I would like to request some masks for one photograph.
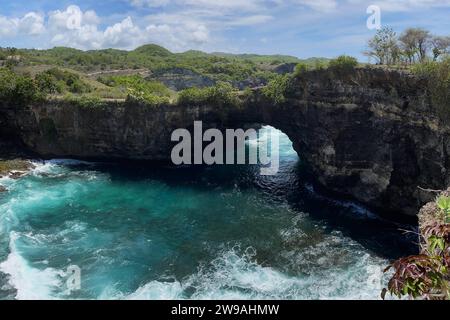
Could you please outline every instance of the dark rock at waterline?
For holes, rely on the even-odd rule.
[[[49,102],[21,108],[4,106],[0,110],[0,129],[17,138],[31,150],[45,157],[68,157],[104,159],[169,160],[173,144],[170,138],[174,128],[192,128],[194,120],[203,120],[203,128],[241,128],[252,123],[260,123],[272,125],[286,133],[293,142],[294,147],[317,180],[329,190],[352,198],[372,207],[397,215],[401,213],[415,215],[423,203],[418,188],[445,189],[450,183],[450,128],[439,121],[423,80],[418,79],[407,73],[392,70],[365,68],[359,68],[351,71],[321,70],[306,72],[292,83],[285,103],[276,105],[266,99],[259,90],[239,108],[231,106],[201,105],[196,106],[170,105],[156,108],[131,102],[105,102],[103,106],[88,108],[62,101]]]
[[[6,192],[9,190],[7,188],[1,185],[0,186],[0,193]]]
[[[25,172],[14,171],[9,173],[9,177],[13,179],[17,179],[16,180],[21,178],[22,177],[26,175],[26,172]]]
[[[22,177],[27,174],[30,170],[34,168],[34,166],[30,161],[26,160],[17,159],[13,159],[11,160],[0,160],[0,177],[3,176],[7,176],[13,179],[18,179]]]

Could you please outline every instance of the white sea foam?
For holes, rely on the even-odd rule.
[[[0,264],[0,271],[8,276],[8,281],[10,286],[14,287],[17,291],[15,298],[21,300],[52,299],[56,299],[55,291],[62,286],[62,282],[61,278],[62,272],[52,268],[48,268],[41,270],[31,267],[25,259],[21,255],[16,246],[16,242],[18,238],[18,234],[14,232],[11,232],[10,237],[10,252],[6,260]]]
[[[116,289],[106,289],[96,298],[127,299],[379,299],[381,277],[377,272],[388,262],[370,255],[355,242],[338,233],[333,233],[318,239],[301,239],[308,236],[309,232],[303,230],[300,221],[302,216],[298,216],[291,227],[280,231],[283,240],[288,245],[279,254],[279,258],[287,264],[269,265],[257,260],[254,250],[242,250],[238,247],[224,250],[218,253],[216,259],[204,265],[195,273],[178,281],[150,281],[128,294]],[[63,187],[40,189],[26,187],[20,195],[13,197],[0,206],[0,230],[3,236],[10,237],[9,246],[10,251],[5,261],[0,264],[0,271],[8,276],[9,285],[17,289],[16,299],[51,299],[64,298],[61,288],[63,271],[51,268],[39,269],[31,265],[20,251],[19,236],[33,236],[29,234],[10,232],[19,223],[15,214],[35,214],[36,210],[26,209],[43,207],[42,199],[54,199],[65,198],[81,189],[77,184],[76,187]],[[64,164],[90,164],[71,160],[56,160],[36,163],[35,174],[40,175],[46,173],[52,176],[60,171],[64,173]],[[64,230],[52,236],[66,237],[69,232],[86,233],[87,225],[77,221],[63,226]],[[303,240],[308,245],[305,249],[298,246]],[[26,185],[27,182],[12,182]],[[42,241],[37,235],[36,241]],[[43,239],[45,244],[49,239]]]
[[[95,166],[97,163],[91,162],[72,159],[54,159],[50,160],[38,161],[36,160],[31,162],[34,166],[32,173],[36,175],[48,174],[57,173],[65,170],[65,166],[74,166],[78,165],[89,166]]]
[[[49,160],[46,160],[38,162],[36,163],[41,164],[62,165],[95,165],[95,162],[86,161],[73,159],[53,159]],[[37,162],[33,162],[34,164]]]
[[[380,287],[382,280],[379,273],[374,273],[373,270],[380,270],[382,262],[373,259],[367,254],[362,254],[350,269],[345,271],[334,268],[311,274],[288,275],[271,267],[263,266],[256,262],[252,250],[241,254],[234,248],[224,252],[210,264],[201,268],[197,273],[180,282],[170,282],[152,281],[140,287],[132,294],[119,297],[125,299],[217,299],[221,300],[234,299],[296,299],[300,300],[309,299],[379,299]],[[188,296],[187,292],[193,290],[193,294]]]
[[[177,282],[166,282],[152,281],[139,288],[133,293],[125,297],[128,300],[168,300],[181,299],[182,297],[183,289],[181,283]]]

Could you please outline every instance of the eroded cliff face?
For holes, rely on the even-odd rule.
[[[320,71],[310,73],[298,81],[293,89],[292,99],[286,104],[292,109],[287,112],[294,119],[297,126],[292,134],[297,149],[307,161],[321,183],[331,190],[349,195],[365,203],[382,209],[411,214],[416,214],[423,200],[417,187],[436,189],[444,189],[450,184],[449,165],[450,137],[448,127],[439,122],[430,103],[424,83],[408,74],[380,69],[358,69],[350,74],[334,72]]]
[[[207,105],[201,106],[167,106],[156,108],[130,103],[106,103],[101,107],[89,108],[72,105],[62,102],[53,102],[21,108],[4,107],[0,113],[0,120],[4,135],[16,136],[31,150],[45,157],[51,156],[106,159],[117,158],[148,160],[168,160],[173,144],[170,140],[172,131],[177,128],[191,128],[195,120],[202,120],[205,128],[240,128],[253,123],[269,124],[285,132],[293,142],[296,150],[314,174],[318,181],[328,189],[353,198],[367,205],[397,214],[416,214],[421,204],[430,199],[422,199],[417,187],[443,189],[450,184],[450,129],[435,117],[424,83],[407,74],[379,69],[358,69],[351,72],[341,72],[325,70],[306,73],[291,84],[287,101],[281,105],[273,105],[258,92],[240,108]]]

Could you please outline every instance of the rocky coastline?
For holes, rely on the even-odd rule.
[[[105,160],[118,159],[157,161],[168,161],[173,145],[169,138],[173,130],[179,128],[192,129],[193,121],[202,120],[205,128],[242,128],[252,123],[272,125],[287,134],[293,143],[295,149],[320,184],[328,190],[351,198],[372,208],[388,212],[393,216],[405,214],[415,217],[421,206],[429,200],[420,192],[420,188],[445,189],[450,183],[450,128],[441,122],[434,112],[428,92],[422,80],[402,71],[371,68],[358,68],[349,72],[334,72],[326,69],[309,72],[292,82],[286,101],[281,104],[275,104],[267,99],[258,88],[239,107],[208,105],[167,105],[156,108],[133,102],[108,101],[97,107],[89,108],[62,101],[49,101],[21,107],[5,106],[0,107],[0,138],[19,140],[24,149],[41,157],[57,157]]]

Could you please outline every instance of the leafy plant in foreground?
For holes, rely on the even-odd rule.
[[[383,289],[382,294],[383,300],[387,292],[398,297],[407,296],[414,299],[449,299],[450,295],[449,281],[450,279],[449,271],[450,265],[450,224],[436,224],[428,226],[422,230],[423,244],[422,254],[403,258],[396,261],[385,269],[385,272],[393,268],[394,274],[388,284],[388,288]]]
[[[450,223],[450,197],[441,196],[437,199],[436,203],[439,209],[443,212],[446,223]]]

